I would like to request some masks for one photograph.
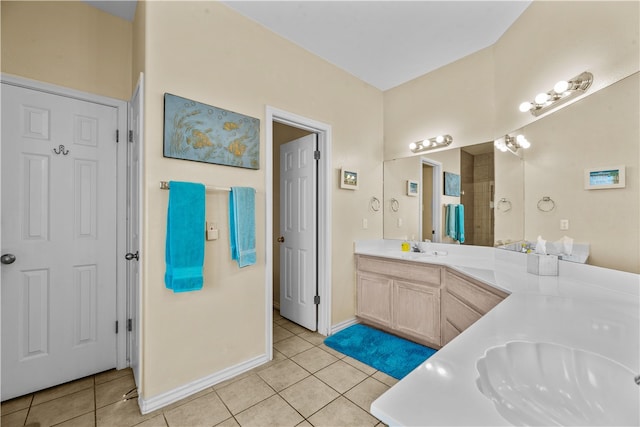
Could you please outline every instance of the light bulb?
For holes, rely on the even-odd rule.
[[[529,142],[524,135],[520,134],[516,136],[516,141],[519,147],[526,149],[530,147],[530,143]]]
[[[498,147],[498,149],[502,152],[506,152],[508,149],[506,145],[503,144]]]
[[[519,109],[521,112],[525,112],[529,111],[532,107],[532,104],[529,102],[524,102],[520,104]]]
[[[535,102],[538,104],[543,104],[547,102],[549,100],[550,96],[548,93],[539,93],[535,98]]]
[[[440,136],[437,136],[435,140],[436,140],[437,143],[442,143],[444,141],[444,137],[442,135],[438,135]]]
[[[559,81],[555,84],[553,89],[557,94],[561,94],[565,92],[569,89],[569,84],[568,82],[563,80],[564,81]]]
[[[409,146],[410,150],[416,150],[417,146],[418,145],[414,142],[410,143]]]

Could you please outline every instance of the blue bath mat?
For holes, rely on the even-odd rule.
[[[401,379],[435,353],[436,350],[395,336],[361,324],[355,324],[325,339],[324,343],[329,347],[360,361],[397,379]]]

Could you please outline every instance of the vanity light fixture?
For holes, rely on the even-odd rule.
[[[452,143],[453,139],[450,135],[439,135],[439,136],[427,139],[409,144],[410,150],[415,153],[422,152],[434,149],[448,146]]]
[[[535,97],[533,102],[524,102],[520,104],[519,108],[521,112],[525,112],[529,111],[533,116],[538,116],[546,112],[587,91],[593,82],[593,74],[586,71],[568,81],[560,81],[556,83],[551,91],[544,93],[540,93]]]
[[[530,147],[530,142],[521,133],[515,137],[509,135],[505,135],[505,137],[494,141],[494,146],[503,153],[509,151],[516,155],[519,148],[526,149]]]

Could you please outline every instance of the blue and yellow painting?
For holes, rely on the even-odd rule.
[[[260,123],[259,119],[211,106],[170,94],[164,93],[164,157],[196,161],[244,168],[259,169],[259,156],[260,142],[259,133]]]

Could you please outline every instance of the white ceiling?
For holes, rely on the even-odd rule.
[[[495,43],[530,4],[532,0],[464,1],[275,1],[237,1],[221,1],[236,11],[285,38],[381,90],[387,90],[459,59]],[[100,1],[84,0],[96,7],[131,21],[135,12],[135,0],[106,0]]]

